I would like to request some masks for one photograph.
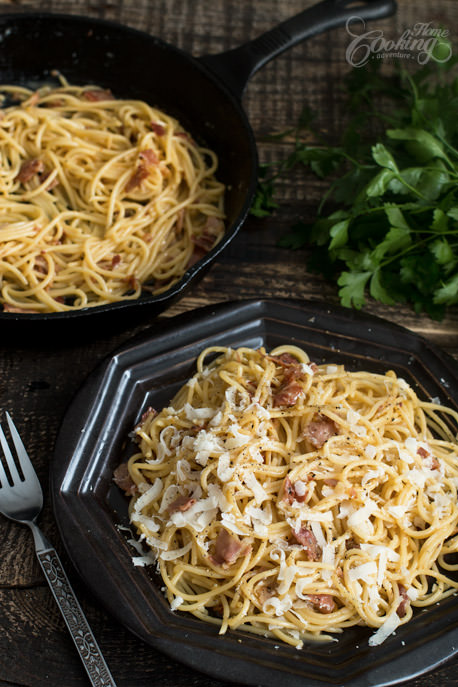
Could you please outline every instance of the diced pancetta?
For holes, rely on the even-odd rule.
[[[297,542],[301,545],[310,561],[315,561],[320,560],[321,552],[316,538],[311,530],[304,526],[298,529],[293,529],[292,532]]]
[[[115,99],[112,93],[109,89],[102,89],[98,88],[96,89],[88,89],[83,92],[83,98],[88,101],[92,102],[96,102],[108,100],[113,100]]]
[[[190,496],[180,495],[175,499],[168,505],[167,509],[170,514],[177,512],[186,512],[190,507],[196,503],[196,499]]]
[[[287,476],[284,483],[282,500],[291,505],[295,501],[301,503],[305,501],[308,495],[308,491],[303,481],[298,481],[293,484],[288,476]]]
[[[210,560],[216,565],[226,568],[235,563],[239,556],[243,553],[247,551],[247,547],[242,544],[237,537],[230,534],[225,528],[221,528],[215,542],[215,549],[213,555],[210,556]]]
[[[113,479],[116,485],[126,493],[126,495],[132,495],[138,491],[137,486],[130,476],[127,463],[122,463],[115,469],[113,475]]]
[[[302,392],[302,386],[298,383],[293,381],[281,387],[274,395],[273,399],[273,403],[274,407],[283,406],[289,407],[294,405],[297,401]]]
[[[326,594],[310,594],[303,597],[312,605],[313,609],[323,614],[327,614],[331,613],[336,610],[337,606],[333,596]]]
[[[328,440],[330,438],[338,433],[337,426],[333,420],[325,416],[318,414],[316,414],[310,423],[306,427],[304,431],[304,437],[316,448],[321,448]]]
[[[33,159],[25,160],[22,164],[19,172],[17,176],[16,175],[16,180],[23,184],[29,182],[36,174],[40,174],[45,171],[45,166],[43,161],[37,157]]]

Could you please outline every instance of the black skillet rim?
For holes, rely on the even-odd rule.
[[[190,267],[180,279],[170,289],[156,296],[142,294],[138,299],[126,301],[118,301],[108,304],[70,311],[46,313],[13,313],[0,311],[0,322],[10,323],[15,322],[19,323],[70,322],[96,318],[108,314],[119,314],[151,308],[153,315],[163,311],[182,296],[187,290],[216,259],[238,233],[246,219],[253,201],[257,180],[258,157],[256,143],[253,132],[241,102],[220,79],[203,61],[182,49],[148,32],[112,20],[90,17],[84,14],[77,14],[25,11],[20,12],[10,12],[0,13],[0,32],[8,28],[8,23],[39,20],[62,21],[72,23],[86,23],[104,30],[124,32],[128,35],[139,36],[146,40],[150,40],[186,60],[222,91],[231,102],[244,124],[250,147],[253,164],[253,172],[246,194],[246,199],[237,217],[226,231],[221,241],[196,263]]]

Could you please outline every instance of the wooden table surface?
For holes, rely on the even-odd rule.
[[[87,374],[114,349],[150,324],[160,329],[162,319],[210,303],[263,296],[295,297],[337,303],[336,286],[306,271],[306,253],[277,248],[278,238],[299,218],[312,218],[325,186],[315,178],[297,170],[280,186],[278,199],[280,207],[272,217],[260,220],[250,216],[241,232],[199,284],[194,287],[184,299],[155,321],[134,323],[127,332],[120,321],[118,329],[83,341],[56,340],[51,342],[36,340],[10,343],[6,326],[0,337],[0,409],[12,412],[45,489],[45,505],[39,524],[61,555],[72,583],[119,687],[175,687],[184,686],[221,687],[224,683],[184,667],[139,641],[108,615],[77,576],[61,543],[51,507],[47,478],[54,443],[65,409]],[[34,555],[30,531],[0,516],[0,687],[74,687],[88,685],[88,680]],[[0,12],[41,10],[73,13],[111,19],[151,33],[196,55],[227,50],[255,36],[312,4],[306,0],[38,0],[17,0],[0,4]],[[251,79],[243,101],[257,139],[261,160],[272,160],[288,151],[288,143],[274,144],[265,142],[266,135],[294,124],[305,102],[319,111],[321,130],[337,136],[342,115],[341,79],[351,68],[344,58],[349,36],[343,28],[304,42],[267,65]],[[452,35],[458,24],[458,4],[453,0],[401,0],[397,15],[376,24],[394,38],[419,21],[448,27],[458,51],[458,36]],[[391,307],[368,303],[366,310],[409,328],[434,341],[458,359],[458,313],[456,308],[439,324],[404,307]],[[458,685],[458,662],[455,658],[431,673],[406,683],[410,687],[440,687]]]

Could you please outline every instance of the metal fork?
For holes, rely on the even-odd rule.
[[[4,433],[0,424],[0,440],[10,479],[0,459],[0,512],[11,520],[25,524],[30,528],[33,534],[37,557],[84,665],[92,685],[96,687],[116,687],[115,683],[67,577],[57,553],[45,537],[37,525],[36,520],[43,506],[43,496],[40,483],[18,432],[9,414],[5,413],[22,475],[20,474]]]

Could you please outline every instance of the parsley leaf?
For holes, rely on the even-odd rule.
[[[431,318],[442,319],[447,307],[458,304],[458,116],[458,77],[456,73],[458,58],[451,57],[439,63],[432,60],[412,73],[396,64],[392,75],[383,74],[381,61],[372,60],[363,68],[352,70],[345,83],[348,111],[352,114],[338,145],[329,145],[314,128],[316,119],[309,108],[305,108],[296,128],[288,133],[294,135],[294,152],[280,162],[263,168],[252,212],[262,217],[277,209],[275,194],[277,181],[296,166],[304,166],[321,179],[334,178],[324,194],[313,223],[298,222],[278,243],[285,248],[311,247],[308,267],[337,282],[340,300],[344,306],[359,308],[365,306],[367,296],[385,304],[410,303],[416,312],[427,312]],[[446,43],[440,45],[441,54],[451,54],[450,45]],[[367,132],[376,131],[370,139]],[[311,146],[311,137],[318,142]]]

